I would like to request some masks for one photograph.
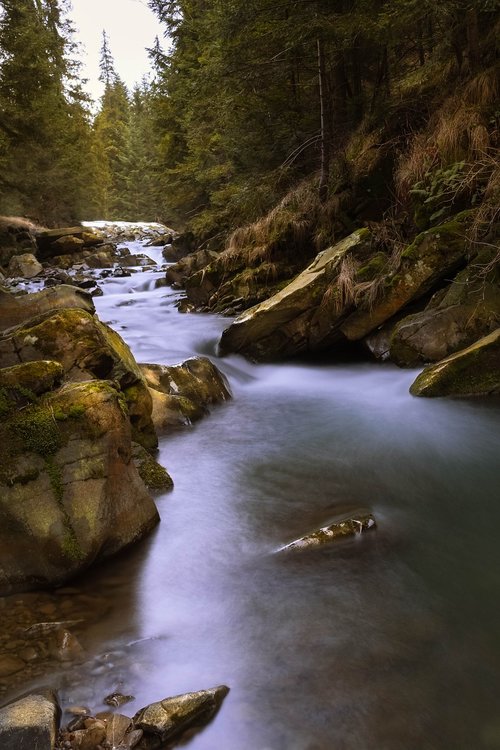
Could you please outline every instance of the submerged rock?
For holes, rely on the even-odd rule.
[[[56,392],[42,396],[36,403],[5,415],[0,424],[0,594],[43,587],[63,582],[98,559],[112,555],[148,533],[158,521],[158,513],[133,463],[129,420],[122,396],[110,382],[89,381],[83,383],[67,384]]]
[[[219,686],[211,689],[175,696],[149,705],[137,712],[133,718],[134,726],[143,730],[148,739],[152,736],[153,743],[148,742],[145,746],[150,750],[161,747],[164,743],[173,738],[177,739],[188,730],[204,726],[215,716],[230,689],[225,686]]]
[[[58,731],[60,715],[60,709],[57,696],[51,689],[43,688],[36,693],[24,696],[0,709],[0,747],[4,750],[54,750]]]
[[[469,347],[450,356],[438,363],[427,368],[419,375],[410,388],[410,393],[415,396],[439,397],[444,396],[483,396],[500,394],[500,327],[497,330],[479,340]]]
[[[376,527],[375,519],[371,513],[362,512],[347,518],[340,520],[316,530],[278,549],[277,552],[284,552],[294,550],[301,550],[313,548],[337,542],[340,540],[358,535]]]

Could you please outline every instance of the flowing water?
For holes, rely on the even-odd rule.
[[[234,398],[198,424],[161,440],[159,459],[174,477],[175,491],[157,498],[162,521],[156,532],[138,548],[86,575],[82,587],[108,596],[111,610],[85,633],[87,653],[99,655],[64,676],[63,697],[66,702],[98,702],[115,689],[135,694],[135,702],[121,709],[128,713],[160,698],[226,683],[231,690],[215,720],[189,743],[191,750],[475,750],[500,747],[500,579],[499,402],[413,399],[407,392],[416,372],[367,363],[253,365],[236,356],[217,359],[216,342],[228,320],[217,316],[179,313],[174,306],[178,293],[154,283],[164,275],[157,271],[103,281],[104,296],[96,300],[98,315],[121,333],[140,362],[175,363],[195,354],[209,355],[229,378]],[[279,555],[274,550],[349,508],[370,508],[379,528],[353,540],[314,552]]]

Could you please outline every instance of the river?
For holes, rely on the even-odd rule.
[[[99,711],[103,697],[116,689],[134,694],[136,700],[122,709],[127,714],[159,698],[226,683],[231,690],[215,720],[189,743],[191,750],[476,750],[500,747],[500,543],[499,444],[500,408],[498,402],[415,399],[407,392],[416,372],[362,362],[254,365],[237,356],[218,359],[215,345],[228,320],[214,315],[180,314],[174,306],[179,294],[167,287],[154,288],[161,271],[102,281],[103,296],[95,300],[99,317],[121,333],[140,362],[175,363],[195,354],[209,355],[229,379],[234,398],[198,424],[161,439],[159,459],[175,479],[175,491],[157,498],[162,521],[155,533],[138,548],[85,575],[82,587],[107,596],[111,610],[84,635],[89,661],[61,676],[63,701],[88,704]],[[370,508],[379,527],[349,542],[307,553],[277,555],[275,549],[350,508]]]

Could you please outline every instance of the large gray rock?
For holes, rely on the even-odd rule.
[[[61,284],[56,287],[47,289],[36,293],[17,296],[0,288],[0,330],[5,330],[59,309],[80,309],[92,314],[96,311],[91,295],[85,291],[69,285]]]
[[[500,394],[500,327],[498,329],[469,347],[446,358],[440,362],[425,369],[415,380],[410,389],[411,395],[432,397],[447,396],[459,396],[463,397],[496,395]]]
[[[0,750],[54,750],[59,726],[60,710],[57,696],[51,689],[42,689],[36,693],[22,697],[0,709]]]
[[[0,594],[54,585],[66,580],[99,559],[112,555],[148,533],[158,521],[158,512],[139,475],[132,459],[131,427],[121,394],[110,381],[95,381],[67,384],[57,391],[44,395],[20,409],[7,407],[0,423]]]
[[[151,704],[137,712],[133,719],[135,727],[142,729],[147,737],[145,745],[149,750],[158,747],[162,747],[164,743],[174,738],[178,739],[183,733],[195,727],[201,727],[208,723],[218,711],[229,690],[226,686],[220,686],[210,689],[176,696]],[[149,741],[152,736],[154,743]]]

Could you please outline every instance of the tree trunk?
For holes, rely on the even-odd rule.
[[[328,196],[328,190],[330,159],[328,132],[326,92],[326,75],[323,44],[319,38],[317,44],[318,73],[319,87],[320,119],[320,140],[321,160],[319,190],[319,196],[321,203],[325,202]]]

